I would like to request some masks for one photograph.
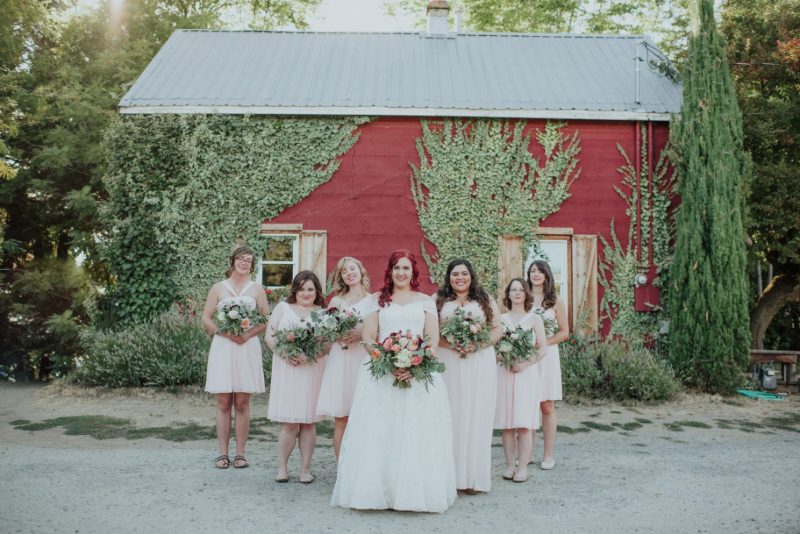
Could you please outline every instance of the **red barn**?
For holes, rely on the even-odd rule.
[[[120,103],[121,114],[187,113],[310,116],[368,116],[374,119],[359,128],[359,140],[343,157],[333,177],[300,202],[262,224],[263,234],[286,247],[273,247],[262,260],[258,274],[267,285],[282,283],[303,267],[326,273],[346,254],[361,259],[379,286],[388,253],[402,247],[418,253],[424,236],[410,186],[411,165],[421,165],[416,143],[422,134],[422,120],[487,118],[524,121],[529,132],[543,129],[549,120],[566,123],[565,133],[579,132],[579,173],[560,209],[539,223],[536,233],[543,238],[574,320],[582,309],[596,326],[602,288],[598,287],[598,234],[608,237],[610,221],[614,219],[618,235],[626,235],[628,225],[627,204],[613,188],[621,183],[619,144],[638,169],[663,148],[668,136],[670,114],[680,110],[681,88],[664,74],[665,59],[646,38],[631,36],[448,33],[435,19],[426,33],[351,33],[176,31]],[[426,292],[434,290],[424,261],[420,260]],[[500,272],[509,277],[508,260],[500,257]],[[529,150],[538,157],[543,149],[533,141]],[[643,157],[642,143],[651,148]]]

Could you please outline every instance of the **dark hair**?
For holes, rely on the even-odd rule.
[[[549,265],[546,261],[540,260],[534,260],[528,268],[527,273],[527,285],[529,290],[533,291],[533,285],[530,279],[530,272],[534,265],[536,268],[545,275],[544,288],[544,293],[542,305],[543,309],[548,309],[554,307],[557,300],[557,296],[555,290],[555,285],[553,276]]]
[[[491,299],[487,292],[480,285],[472,265],[467,259],[455,259],[448,264],[443,284],[437,292],[436,297],[436,303],[437,309],[440,313],[444,303],[456,299],[456,294],[450,282],[450,276],[454,268],[460,265],[464,265],[467,269],[471,278],[468,294],[468,299],[475,301],[479,304],[485,316],[486,322],[489,325],[493,319],[493,313],[491,307]]]
[[[533,303],[533,298],[527,285],[522,277],[514,277],[508,284],[505,289],[503,303],[508,310],[511,310],[512,304],[510,297],[510,293],[511,287],[514,282],[519,282],[522,286],[525,293],[524,309],[527,312],[531,310]]]
[[[314,304],[320,306],[324,307],[325,303],[320,282],[315,273],[309,270],[304,270],[297,274],[292,281],[290,293],[286,300],[287,303],[294,304],[297,302],[296,296],[306,282],[310,280],[313,282],[316,294]]]
[[[394,284],[392,278],[392,272],[394,267],[401,258],[406,258],[410,261],[412,268],[412,279],[410,285],[413,290],[418,290],[420,285],[419,278],[419,272],[416,259],[413,253],[406,249],[397,249],[390,255],[384,277],[384,286],[381,288],[379,298],[379,306],[383,307],[387,305],[391,302],[394,289]]]
[[[256,258],[255,254],[251,248],[245,245],[241,245],[236,247],[231,254],[229,260],[229,266],[226,272],[226,277],[230,277],[234,271],[235,267],[235,261],[237,257],[246,255],[250,255],[253,259],[251,263],[250,270],[251,274],[255,270]]]

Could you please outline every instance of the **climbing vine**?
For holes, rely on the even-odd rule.
[[[635,166],[621,146],[617,147],[625,162],[618,170],[622,175],[622,187],[615,186],[615,190],[626,203],[626,213],[629,222],[625,243],[621,242],[616,233],[613,218],[610,225],[610,241],[600,236],[603,248],[599,280],[604,290],[601,309],[604,320],[609,320],[611,325],[609,335],[619,335],[635,346],[641,346],[647,339],[656,339],[661,323],[666,317],[666,295],[669,255],[669,245],[673,229],[669,213],[669,207],[674,190],[665,150],[661,152],[652,175],[652,185],[648,181],[649,167],[648,161],[649,149],[646,140],[645,127],[642,126],[641,168],[638,174]],[[652,246],[652,262],[657,268],[658,277],[653,284],[661,289],[661,305],[648,313],[637,312],[634,307],[634,291],[633,280],[637,273],[648,268],[648,251]],[[637,228],[641,237],[637,242]]]
[[[334,118],[287,118],[229,115],[122,116],[110,129],[107,136],[109,167],[105,180],[110,196],[104,206],[109,236],[105,252],[118,282],[112,305],[119,319],[134,320],[150,317],[167,308],[174,300],[187,298],[201,301],[211,285],[223,277],[233,242],[245,242],[255,249],[257,256],[263,253],[263,240],[258,239],[260,223],[297,203],[332,177],[339,164],[339,158],[351,148],[358,139],[357,127],[370,119],[356,117]]]
[[[578,134],[565,135],[562,124],[548,123],[542,131],[536,130],[536,138],[544,152],[541,162],[530,153],[531,134],[524,131],[525,123],[487,120],[445,120],[441,122],[422,122],[422,137],[416,141],[421,166],[412,165],[411,188],[421,227],[427,240],[436,247],[436,252],[430,253],[423,242],[422,251],[434,282],[442,281],[448,261],[462,256],[472,262],[483,285],[493,293],[495,289],[500,235],[522,235],[529,243],[534,240],[533,230],[541,220],[556,211],[569,194],[569,187],[579,174],[577,155],[580,150]]]

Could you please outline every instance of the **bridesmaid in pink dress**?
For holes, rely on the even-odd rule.
[[[540,311],[545,319],[554,319],[557,323],[558,331],[547,338],[548,347],[546,356],[540,361],[541,394],[539,395],[542,414],[542,429],[544,445],[543,458],[539,467],[544,470],[552,469],[555,465],[553,454],[557,425],[554,401],[563,398],[558,344],[569,337],[569,328],[566,307],[563,301],[557,297],[553,275],[548,263],[537,259],[528,268],[528,285],[533,297],[534,310]]]
[[[254,268],[255,254],[249,247],[242,246],[235,248],[230,258],[227,279],[214,285],[210,290],[204,306],[202,321],[203,328],[213,337],[209,353],[205,390],[217,395],[216,428],[220,455],[215,460],[215,466],[224,470],[231,464],[228,452],[231,422],[231,408],[235,411],[236,454],[233,463],[236,468],[249,467],[245,456],[245,447],[249,432],[250,418],[249,406],[251,394],[265,392],[261,347],[258,337],[267,327],[263,324],[255,326],[240,336],[217,332],[214,316],[220,302],[230,298],[252,299],[262,315],[269,316],[269,305],[262,287],[249,279]]]
[[[539,414],[538,397],[540,386],[540,374],[538,363],[545,353],[546,347],[546,340],[542,318],[532,311],[532,298],[522,278],[513,278],[506,288],[503,304],[509,311],[500,316],[503,327],[513,332],[518,327],[533,331],[534,343],[537,353],[530,355],[529,359],[512,365],[508,368],[501,365],[498,369],[498,379],[497,402],[495,417],[495,429],[502,429],[502,437],[507,469],[502,478],[516,482],[525,482],[528,478],[527,467],[532,455],[533,434],[539,425]]]
[[[497,380],[497,367],[494,345],[502,335],[499,309],[494,301],[479,284],[471,263],[463,259],[455,259],[448,266],[443,284],[436,294],[436,302],[440,317],[440,323],[453,316],[457,307],[462,307],[476,317],[484,320],[490,330],[490,340],[486,346],[451,346],[444,337],[441,338],[439,356],[446,366],[443,376],[446,384],[452,412],[454,453],[456,465],[457,487],[470,495],[491,490],[491,447],[495,412]]]
[[[286,359],[275,350],[276,344],[275,332],[299,326],[310,316],[311,312],[324,306],[321,285],[316,275],[310,271],[300,271],[293,280],[290,293],[286,300],[277,305],[268,323],[265,338],[266,345],[273,350],[271,383],[268,410],[268,419],[282,423],[278,438],[278,451],[279,455],[276,482],[289,482],[288,460],[298,441],[301,455],[301,470],[299,482],[309,484],[316,479],[311,470],[311,463],[316,441],[316,423],[322,419],[317,414],[317,405],[325,363],[324,358],[311,363],[304,354]]]
[[[341,443],[347,424],[354,393],[356,380],[360,366],[368,359],[368,354],[361,344],[362,326],[361,322],[355,329],[333,344],[329,353],[322,382],[317,411],[319,416],[334,416],[335,423],[333,441],[335,454],[338,461]],[[336,294],[330,302],[329,307],[341,310],[350,310],[363,319],[371,312],[377,310],[377,299],[369,294],[369,277],[361,262],[354,258],[346,256],[340,259],[334,272],[332,285]]]

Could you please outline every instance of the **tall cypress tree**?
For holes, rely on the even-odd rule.
[[[750,166],[749,157],[743,150],[742,120],[731,79],[723,41],[715,25],[712,0],[692,0],[692,31],[684,80],[684,100],[679,120],[673,126],[671,138],[678,191],[681,201],[676,214],[676,233],[673,263],[670,272],[670,358],[678,374],[688,385],[712,392],[729,392],[742,381],[742,373],[748,362],[749,337],[744,216],[744,195]]]

